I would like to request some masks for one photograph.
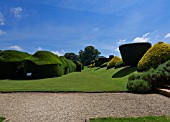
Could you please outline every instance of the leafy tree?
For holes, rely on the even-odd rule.
[[[80,59],[84,66],[85,65],[89,65],[92,61],[93,63],[96,58],[97,60],[98,55],[101,54],[99,51],[92,46],[89,46],[85,47],[84,51],[82,50],[79,51],[79,55]]]
[[[72,52],[68,53],[65,53],[64,56],[66,59],[75,60],[75,61],[79,61],[79,56]]]

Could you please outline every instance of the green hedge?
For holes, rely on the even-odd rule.
[[[96,67],[100,67],[103,63],[108,62],[110,60],[107,58],[97,58],[99,59],[95,60],[95,65]]]
[[[107,69],[114,68],[116,63],[120,62],[122,59],[117,56],[115,56],[108,62],[107,67]]]
[[[23,73],[24,69],[23,71],[24,67],[24,60],[25,58],[30,56],[30,54],[23,52],[12,50],[7,50],[3,51],[0,51],[0,77],[1,79],[6,78],[16,78],[23,77],[24,71]]]
[[[83,64],[81,62],[77,61],[73,61],[76,65],[76,70],[77,72],[81,72],[82,69],[83,71]]]
[[[64,70],[65,65],[58,56],[48,51],[39,51],[37,52],[33,55],[30,57],[26,59],[25,58],[24,67],[25,74],[30,73],[32,73],[31,77],[34,78],[40,78],[51,77],[60,76],[64,75],[65,71]]]
[[[138,63],[143,56],[151,46],[151,44],[147,42],[142,42],[144,43],[134,43],[124,44],[120,46],[119,47],[120,52],[123,60],[125,64],[125,65],[130,66],[137,66]]]

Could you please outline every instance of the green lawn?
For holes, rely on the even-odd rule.
[[[3,122],[5,119],[6,118],[0,117],[0,122]]]
[[[127,80],[129,75],[130,74],[136,70],[133,68],[124,68],[112,69],[106,70],[106,68],[103,68],[99,69],[95,68],[89,69],[91,68],[84,68],[86,69],[81,72],[76,72],[65,75],[61,77],[49,78],[44,79],[28,80],[7,80],[9,79],[4,80],[0,80],[0,92],[4,92],[31,91],[35,91],[40,92],[38,91],[45,92],[115,92],[126,91]]]
[[[104,118],[90,119],[90,122],[170,122],[170,117],[162,116],[146,116],[148,117],[144,117],[130,118]]]

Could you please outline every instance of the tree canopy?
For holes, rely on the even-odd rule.
[[[88,65],[92,63],[92,61],[93,63],[96,58],[97,60],[98,55],[101,54],[99,51],[92,46],[88,46],[86,47],[85,47],[84,51],[82,50],[79,51],[79,55],[80,59],[83,64],[84,65]]]

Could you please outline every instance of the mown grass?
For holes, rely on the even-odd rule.
[[[170,117],[162,116],[148,116],[146,117],[138,117],[134,118],[136,117],[124,118],[102,118],[90,119],[90,122],[170,122]]]
[[[0,122],[4,122],[5,118],[1,117],[0,118]]]
[[[135,70],[124,68],[112,69],[106,70],[106,68],[103,68],[99,69],[95,68],[89,69],[91,68],[84,68],[86,69],[81,72],[76,72],[65,75],[61,77],[49,78],[44,79],[24,80],[10,80],[8,79],[4,80],[0,80],[0,92],[29,92],[27,91],[34,92],[114,92],[127,91],[126,87],[129,74],[130,74],[135,71]],[[125,70],[125,75],[122,74],[123,70]],[[114,78],[114,74],[115,74],[119,76]],[[122,73],[119,75],[117,74]]]

